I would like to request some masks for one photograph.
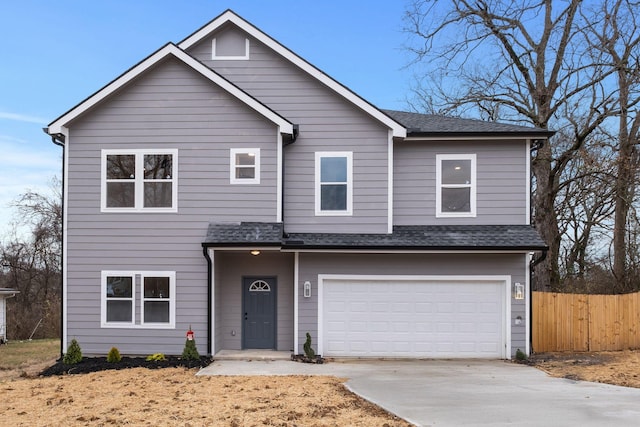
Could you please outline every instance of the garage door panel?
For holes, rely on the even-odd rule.
[[[336,279],[323,282],[323,351],[327,356],[390,357],[501,357],[505,342],[503,303],[505,292],[505,282],[459,281],[391,281],[373,280],[365,281]]]

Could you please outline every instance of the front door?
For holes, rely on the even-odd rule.
[[[243,349],[276,349],[276,286],[277,282],[275,277],[243,277],[243,284]]]

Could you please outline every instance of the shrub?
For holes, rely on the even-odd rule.
[[[303,346],[305,354],[309,359],[312,359],[316,357],[315,352],[311,346],[311,337],[309,333],[307,331],[306,336],[306,340],[304,346]]]
[[[188,339],[186,340],[184,349],[182,354],[182,358],[185,360],[199,360],[200,357],[196,347],[195,338],[191,340]]]
[[[146,357],[146,361],[166,361],[166,358],[164,354],[162,353],[156,353]]]
[[[63,358],[63,363],[71,365],[79,363],[82,359],[82,352],[79,344],[75,338],[73,338]]]
[[[107,356],[107,362],[111,363],[115,363],[120,362],[122,358],[120,354],[118,349],[116,347],[112,347],[109,352]]]
[[[524,352],[523,352],[519,349],[518,348],[515,354],[515,357],[517,361],[523,361],[527,359],[527,357]]]

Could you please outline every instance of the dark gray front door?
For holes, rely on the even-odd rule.
[[[275,277],[243,277],[243,349],[276,349],[276,286],[277,282]]]

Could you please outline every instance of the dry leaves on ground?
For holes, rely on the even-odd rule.
[[[76,425],[98,425],[247,426],[409,426],[411,425],[346,390],[340,378],[315,376],[209,376],[195,377],[195,370],[172,368],[154,370],[136,368],[119,371],[108,371],[77,375],[13,380],[0,382],[0,425],[15,426]]]

